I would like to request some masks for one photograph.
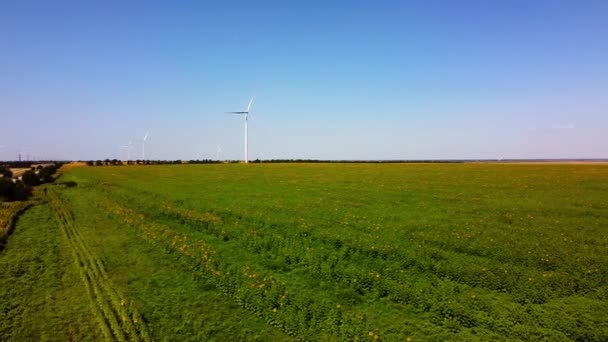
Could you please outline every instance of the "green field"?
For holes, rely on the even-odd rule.
[[[65,170],[56,184],[45,185],[44,201],[22,214],[0,255],[0,341],[9,340],[142,340],[190,341],[277,340],[493,341],[497,340],[608,341],[608,164],[218,164],[194,165],[81,167]]]

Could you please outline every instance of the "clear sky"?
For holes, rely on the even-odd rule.
[[[156,159],[191,159],[214,158],[220,145],[222,160],[243,158],[243,119],[222,112],[245,109],[250,96],[255,96],[249,128],[251,158],[386,159],[554,158],[608,158],[608,1],[523,1],[248,1],[244,2],[218,1],[0,1],[0,159],[16,159],[18,152],[46,158],[85,159],[126,158],[126,150],[120,148],[133,141],[132,159],[142,156],[140,140],[147,131],[151,133],[145,157]]]

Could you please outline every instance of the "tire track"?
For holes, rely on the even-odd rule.
[[[56,190],[48,191],[48,199],[57,216],[61,228],[73,254],[87,293],[91,300],[94,314],[106,339],[112,341],[151,341],[148,330],[136,309],[131,306],[127,306],[123,295],[113,286],[101,261],[88,247],[78,228],[70,211]]]

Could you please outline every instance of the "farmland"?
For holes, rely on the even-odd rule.
[[[268,340],[519,340],[608,340],[608,199],[608,165],[602,164],[226,164],[214,165],[178,165],[83,167],[63,170],[60,183],[46,186],[45,200],[22,214],[0,255],[1,277],[0,340],[44,339],[50,335],[59,340]]]

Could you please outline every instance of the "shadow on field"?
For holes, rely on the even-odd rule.
[[[68,181],[66,182],[60,182],[55,184],[62,186],[63,186],[67,188],[77,187],[78,183],[74,181]]]

